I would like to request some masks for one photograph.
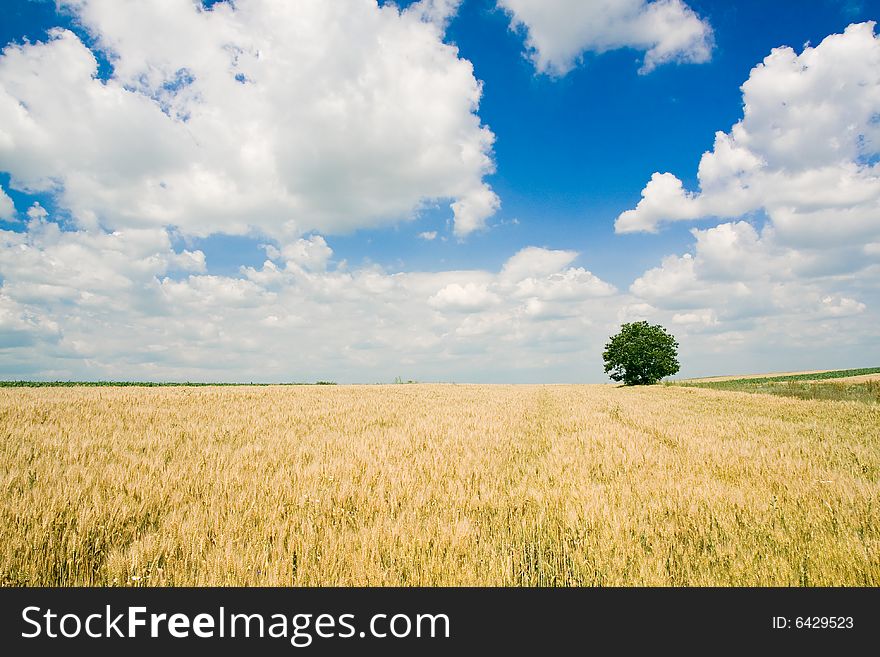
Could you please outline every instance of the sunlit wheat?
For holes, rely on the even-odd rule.
[[[0,390],[0,583],[19,585],[880,585],[880,407],[869,404],[805,400],[683,387],[398,385],[372,386],[173,388],[61,388]]]

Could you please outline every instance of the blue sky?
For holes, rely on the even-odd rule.
[[[437,172],[437,182],[422,177],[396,201],[387,200],[409,182],[395,183],[395,174],[407,179],[405,158],[401,166],[391,166],[382,174],[390,189],[381,199],[365,198],[362,206],[378,208],[360,217],[357,208],[341,210],[323,197],[306,201],[315,216],[325,212],[328,219],[300,219],[294,210],[278,210],[278,219],[261,219],[277,209],[255,205],[251,211],[245,200],[230,197],[222,203],[238,210],[216,221],[210,211],[194,204],[198,220],[180,219],[176,208],[164,209],[154,202],[123,195],[139,210],[117,214],[104,206],[107,198],[130,181],[120,181],[108,192],[97,184],[77,182],[75,158],[58,166],[44,150],[20,145],[36,133],[29,132],[13,135],[16,146],[0,158],[0,185],[16,208],[2,225],[10,233],[37,234],[25,215],[36,201],[48,212],[42,221],[61,225],[65,233],[78,234],[85,240],[131,229],[162,229],[167,245],[159,239],[160,256],[175,261],[181,253],[195,253],[204,263],[179,267],[169,263],[149,277],[122,287],[134,296],[139,285],[153,285],[151,281],[199,285],[248,280],[241,267],[259,271],[267,257],[266,244],[279,253],[301,241],[303,254],[320,241],[333,252],[320,258],[318,269],[328,277],[346,272],[371,271],[376,265],[383,276],[429,272],[437,275],[436,284],[418,293],[408,288],[391,314],[414,318],[410,333],[436,332],[429,348],[421,351],[416,344],[398,353],[394,340],[368,335],[367,344],[378,345],[370,358],[339,356],[361,342],[349,334],[334,336],[336,348],[323,360],[317,356],[300,365],[295,360],[260,377],[260,369],[245,358],[229,358],[229,367],[218,372],[202,371],[197,359],[168,356],[152,361],[150,354],[169,354],[171,347],[157,343],[147,352],[120,344],[116,350],[101,354],[82,347],[88,333],[75,337],[89,317],[114,341],[114,312],[123,325],[145,327],[175,314],[169,309],[104,308],[98,317],[82,305],[82,314],[71,311],[73,292],[60,307],[57,298],[43,299],[22,284],[16,290],[16,276],[25,281],[29,276],[9,261],[1,272],[10,302],[9,312],[22,318],[5,333],[10,343],[7,375],[39,378],[68,375],[86,378],[133,375],[137,378],[175,377],[216,378],[298,379],[310,376],[346,380],[381,380],[401,374],[408,378],[508,381],[602,380],[601,371],[596,372],[596,357],[601,348],[601,336],[621,321],[643,316],[668,323],[676,316],[685,337],[693,331],[683,362],[683,374],[701,374],[758,369],[793,369],[876,364],[861,361],[866,357],[880,358],[880,354],[865,347],[872,339],[868,321],[876,294],[872,291],[877,259],[873,246],[877,236],[876,177],[869,165],[854,174],[869,191],[865,207],[843,208],[850,213],[868,213],[866,219],[841,239],[831,239],[837,250],[825,250],[814,242],[808,226],[795,235],[780,217],[786,216],[782,208],[798,208],[796,200],[757,199],[737,210],[727,211],[729,200],[714,201],[708,191],[702,195],[708,211],[685,210],[679,218],[676,207],[658,209],[657,218],[639,219],[640,230],[616,231],[615,222],[621,214],[636,207],[653,173],[671,172],[691,193],[701,190],[696,171],[702,155],[713,150],[716,130],[726,133],[743,117],[743,83],[774,47],[789,46],[797,57],[808,43],[817,47],[828,35],[843,34],[847,26],[879,18],[878,3],[824,0],[815,2],[673,2],[680,10],[675,19],[686,27],[712,32],[707,52],[694,50],[701,45],[690,41],[648,72],[641,70],[653,37],[660,44],[666,36],[649,37],[645,46],[644,24],[633,22],[632,36],[626,36],[627,22],[609,20],[608,28],[623,47],[591,47],[589,39],[603,40],[602,33],[586,38],[567,71],[541,70],[542,50],[532,47],[541,33],[560,24],[525,6],[520,10],[515,2],[499,7],[494,0],[466,0],[459,5],[453,1],[438,22],[438,44],[454,45],[458,52],[445,52],[442,65],[453,71],[461,62],[472,64],[473,80],[482,84],[478,107],[470,114],[495,137],[490,147],[480,146],[490,164],[454,166]],[[127,4],[114,8],[98,1],[56,10],[55,3],[17,0],[4,4],[0,35],[4,44],[46,43],[48,29],[60,27],[73,30],[76,48],[88,50],[97,58],[97,80],[106,85],[118,85],[120,93],[141,96],[161,105],[162,85],[171,90],[171,103],[190,103],[199,110],[210,110],[210,94],[197,88],[207,77],[196,65],[184,65],[199,47],[213,48],[212,40],[192,39],[192,51],[169,51],[168,61],[178,58],[181,64],[165,62],[165,53],[138,46],[137,23],[122,28]],[[566,271],[581,269],[614,289],[614,296],[598,296],[591,301],[575,292],[568,295],[578,303],[558,301],[567,295],[533,296],[516,291],[509,299],[501,283],[477,277],[471,282],[447,277],[455,271],[501,272],[514,255],[530,247],[538,247],[548,253],[577,252],[556,271],[538,266],[539,275],[555,280]],[[718,262],[709,260],[715,253],[695,251],[695,245],[720,236],[751,243],[756,251],[742,254],[741,268],[750,268],[751,257],[776,258],[791,270],[778,280],[767,274],[758,281],[740,281],[756,298],[747,311],[730,300],[737,294],[735,282],[718,275]],[[471,325],[496,323],[511,326],[529,316],[531,299],[533,309],[541,305],[549,320],[539,327],[521,328],[523,342],[510,341],[511,354],[522,354],[521,360],[497,366],[498,356],[484,342],[468,339]],[[319,175],[328,176],[331,196],[335,167],[354,166],[339,173],[339,180],[351,180],[352,187],[340,186],[341,195],[361,188],[361,160],[381,162],[403,153],[403,158],[419,157],[401,147],[386,151],[380,145],[373,156],[368,149],[388,135],[383,126],[366,146],[356,145],[357,158],[334,155]],[[469,197],[477,185],[484,185],[495,194],[499,205],[493,212],[481,212],[475,220],[479,228],[463,232],[463,216],[455,216],[449,201]],[[652,270],[662,269],[650,281],[675,279],[665,258],[682,258],[686,253],[696,257],[698,271],[688,290],[664,283],[656,289],[637,284]],[[277,50],[283,36],[259,33],[259,3],[241,3],[227,20],[240,22],[240,30],[253,29],[255,42],[262,39]],[[383,38],[398,39],[404,28],[392,24],[387,12],[400,12],[399,23],[408,25],[402,17],[415,14],[420,5],[444,5],[424,1],[410,8],[408,2],[385,8],[384,14],[362,2],[358,10],[384,16],[390,30]],[[218,309],[213,315],[219,324],[235,325],[247,335],[249,325],[264,320],[270,311],[255,302],[253,314],[237,313],[234,320]],[[9,95],[27,109],[41,101],[33,89],[26,90],[11,71],[0,80]],[[345,30],[345,18],[322,16],[317,9],[314,16],[303,16],[303,24],[313,29]],[[167,66],[174,70],[196,71],[192,85],[169,86],[168,80],[149,79]],[[755,135],[739,140],[752,154],[773,166],[773,144],[761,145]],[[475,127],[462,115],[460,125],[451,126],[446,144],[457,139],[480,141]],[[863,143],[860,163],[877,150],[870,138],[872,97],[868,96]],[[209,332],[201,338],[198,352],[209,355],[230,345]],[[832,268],[820,277],[812,261],[859,262],[862,269]],[[434,104],[450,98],[450,112],[461,111],[454,94],[468,95],[466,85],[450,82],[450,89]],[[355,311],[336,303],[342,322],[357,321],[374,303],[363,299],[364,309]],[[199,332],[183,329],[183,334],[164,336],[175,349],[184,349]],[[104,175],[111,157],[97,148],[94,156],[95,180]],[[306,148],[320,162],[330,139],[322,140],[320,132]],[[452,323],[437,329],[444,322],[430,314],[444,312],[445,300],[455,299],[457,315],[443,317]],[[819,87],[815,96],[793,94],[791,103],[834,103],[834,99],[822,99]],[[630,21],[635,12],[650,11],[651,2],[624,0]],[[317,92],[310,87],[301,92],[292,87],[288,108]],[[335,302],[329,292],[317,292],[322,308],[332,314]],[[824,167],[843,163],[836,151],[810,171],[825,171]],[[840,345],[829,339],[843,328],[854,337],[850,344]],[[408,306],[419,293],[435,301],[416,311]],[[814,48],[827,63],[843,56],[830,48]],[[302,230],[278,228],[287,212]],[[316,335],[300,335],[293,329],[288,338],[309,345]],[[406,69],[397,72],[394,87],[409,74],[417,81],[419,71]],[[369,330],[378,331],[392,319],[379,314],[370,317],[378,323]],[[716,290],[713,300],[696,299],[695,289]],[[316,66],[331,66],[337,53],[325,53]],[[787,339],[787,332],[793,328],[814,340]],[[137,174],[152,180],[162,176],[158,168]],[[694,228],[710,232],[706,240],[695,242]],[[58,244],[33,244],[47,256]],[[860,87],[854,79],[853,90],[843,90],[841,105]],[[829,124],[827,138],[834,142],[839,124]],[[276,262],[298,262],[307,273],[310,265],[279,255]],[[92,143],[98,143],[106,136],[96,124]],[[769,175],[794,171],[783,162]],[[304,138],[297,131],[290,141],[302,149]],[[155,26],[172,18],[156,10]],[[773,110],[763,109],[764,96],[756,96],[758,111],[767,114]],[[49,120],[47,111],[40,119],[39,107],[33,109],[34,121]],[[196,125],[198,118],[188,121],[177,117],[178,126]],[[588,305],[594,302],[609,312],[605,317]],[[412,129],[426,129],[433,135],[430,119]],[[196,88],[202,94],[184,98],[186,88]],[[441,284],[460,286],[443,296]],[[586,318],[586,324],[565,325],[575,317]],[[393,92],[389,95],[377,87],[376,96],[393,100]],[[442,190],[468,190],[462,198]],[[110,293],[92,289],[90,299]],[[461,355],[478,352],[484,362]],[[759,117],[754,124],[772,123],[772,118]],[[289,171],[305,171],[305,164],[297,163]],[[46,93],[59,83],[46,79]],[[175,11],[192,12],[185,1]],[[567,11],[566,2],[556,2],[560,13]],[[802,215],[816,204],[804,201]],[[834,218],[815,218],[833,227]],[[284,66],[295,68],[298,60],[290,58]],[[265,128],[277,137],[277,123]],[[421,239],[418,235],[435,232],[434,239]],[[276,301],[284,295],[266,288]],[[32,67],[30,75],[39,77],[39,67]],[[780,297],[802,299],[797,302],[780,301]],[[741,226],[725,233],[721,226],[735,226]],[[150,148],[134,143],[132,151]],[[279,155],[279,161],[287,162],[293,156]],[[362,104],[346,111],[365,111]],[[153,128],[146,124],[139,129],[149,133]],[[149,207],[158,207],[154,216],[149,216]],[[288,302],[302,308],[301,299]],[[315,318],[299,317],[309,325]],[[569,21],[582,20],[574,12]],[[414,56],[407,49],[399,57]],[[339,89],[351,81],[342,78]],[[416,110],[414,125],[421,121]],[[505,321],[501,308],[510,313]],[[438,60],[426,59],[429,67]],[[250,22],[242,26],[245,13]],[[24,66],[24,57],[14,65]],[[335,83],[330,73],[327,85]],[[139,250],[138,257],[150,258]],[[560,306],[548,310],[551,302]],[[320,326],[312,326],[320,336]],[[238,117],[239,125],[248,119]]]

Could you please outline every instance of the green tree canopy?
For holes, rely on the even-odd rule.
[[[678,342],[662,325],[652,325],[644,321],[623,324],[619,333],[613,336],[606,345],[603,354],[605,365],[604,369],[614,381],[622,381],[627,385],[645,385],[655,383],[666,376],[670,376],[678,372],[680,367],[677,357]]]

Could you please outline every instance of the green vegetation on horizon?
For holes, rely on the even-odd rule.
[[[736,379],[720,381],[682,381],[669,384],[687,387],[697,387],[721,390],[778,395],[803,399],[856,401],[866,403],[880,403],[880,381],[846,382],[832,380],[880,373],[880,367],[873,367],[823,372]]]
[[[880,367],[871,367],[869,368],[862,368],[811,373],[806,373],[760,377],[752,377],[710,382],[690,381],[686,380],[680,383],[688,385],[699,385],[721,383],[727,384],[780,382],[787,381],[811,381],[833,379],[867,375],[880,373]]]

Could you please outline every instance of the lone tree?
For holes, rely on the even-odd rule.
[[[654,384],[662,378],[677,373],[680,367],[677,357],[678,342],[662,325],[651,325],[644,321],[623,324],[619,333],[613,336],[606,345],[603,354],[605,365],[604,369],[614,381],[622,381],[627,385],[645,385]]]

